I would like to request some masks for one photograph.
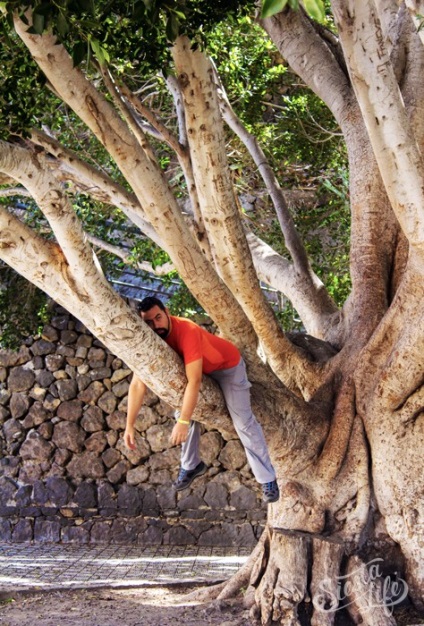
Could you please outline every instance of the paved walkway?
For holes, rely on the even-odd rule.
[[[251,548],[222,548],[182,546],[87,545],[81,546],[70,544],[0,544],[0,592],[105,587],[122,587],[183,583],[211,583],[227,579],[243,565],[251,551]]]

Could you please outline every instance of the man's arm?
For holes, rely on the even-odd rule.
[[[203,359],[201,358],[185,365],[185,369],[187,380],[187,385],[184,393],[183,402],[179,419],[185,421],[190,422],[193,413],[197,404],[198,399],[198,395],[202,380],[202,369]],[[170,439],[172,444],[177,445],[186,441],[188,434],[189,424],[184,424],[177,422],[174,427]]]
[[[146,390],[146,384],[133,374],[133,377],[129,387],[127,413],[126,428],[124,434],[124,440],[125,444],[129,449],[134,450],[135,448],[135,431],[134,427],[137,416],[143,403]]]

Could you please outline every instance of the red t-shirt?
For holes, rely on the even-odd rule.
[[[207,374],[217,370],[225,369],[235,367],[239,362],[241,357],[237,348],[229,341],[211,334],[193,322],[189,320],[177,317],[170,316],[171,322],[171,332],[165,340],[169,346],[173,348],[183,359],[185,364],[193,362],[201,358],[203,359],[203,373]]]

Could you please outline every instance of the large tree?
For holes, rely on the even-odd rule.
[[[117,165],[109,174],[35,126],[28,135],[0,142],[0,171],[5,185],[20,185],[31,195],[49,223],[55,238],[44,237],[1,206],[0,258],[73,313],[160,396],[178,408],[186,382],[181,362],[108,285],[69,198],[79,190],[124,212],[140,231],[165,250],[185,283],[225,336],[237,343],[248,364],[254,408],[268,438],[281,489],[281,500],[269,507],[267,528],[244,569],[219,590],[221,599],[247,585],[253,616],[265,624],[298,624],[298,607],[307,605],[312,625],[333,623],[339,597],[345,593],[352,615],[368,624],[393,624],[382,597],[376,597],[377,567],[367,573],[366,562],[375,557],[384,539],[398,548],[404,559],[410,597],[420,606],[424,589],[424,473],[420,452],[423,442],[424,393],[423,380],[424,166],[421,155],[424,138],[423,47],[421,40],[419,1],[332,0],[333,28],[318,24],[302,10],[289,7],[260,23],[294,72],[327,105],[343,134],[349,159],[351,231],[350,268],[352,290],[339,309],[315,273],[287,208],[284,194],[260,146],[236,116],[207,52],[177,32],[185,17],[173,3],[148,2],[150,25],[165,12],[167,37],[174,40],[165,80],[173,97],[178,123],[173,129],[149,109],[142,97],[124,83],[123,68],[107,67],[107,44],[90,39],[100,65],[96,74],[90,73],[88,64],[79,66],[81,42],[74,44],[74,60],[62,40],[79,24],[74,15],[67,24],[67,3],[58,3],[52,18],[44,4],[21,13],[10,3],[15,31],[46,78],[46,86],[82,121]],[[227,156],[225,122],[246,146],[263,178],[278,216],[291,259],[283,258],[247,228],[233,184]],[[261,290],[258,278],[274,287],[292,302],[309,335],[295,342],[284,334]],[[195,418],[226,431],[232,427],[218,388],[205,378]],[[166,143],[182,169],[188,199],[183,204],[158,163],[157,140]],[[202,22],[195,11],[190,37]],[[123,20],[112,15],[110,28],[122,26]],[[12,34],[8,44],[19,46]]]

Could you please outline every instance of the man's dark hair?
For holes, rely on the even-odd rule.
[[[140,312],[146,312],[153,308],[154,306],[158,306],[161,310],[165,311],[165,306],[162,302],[161,300],[156,297],[152,296],[149,296],[145,298],[138,304],[137,309]]]

